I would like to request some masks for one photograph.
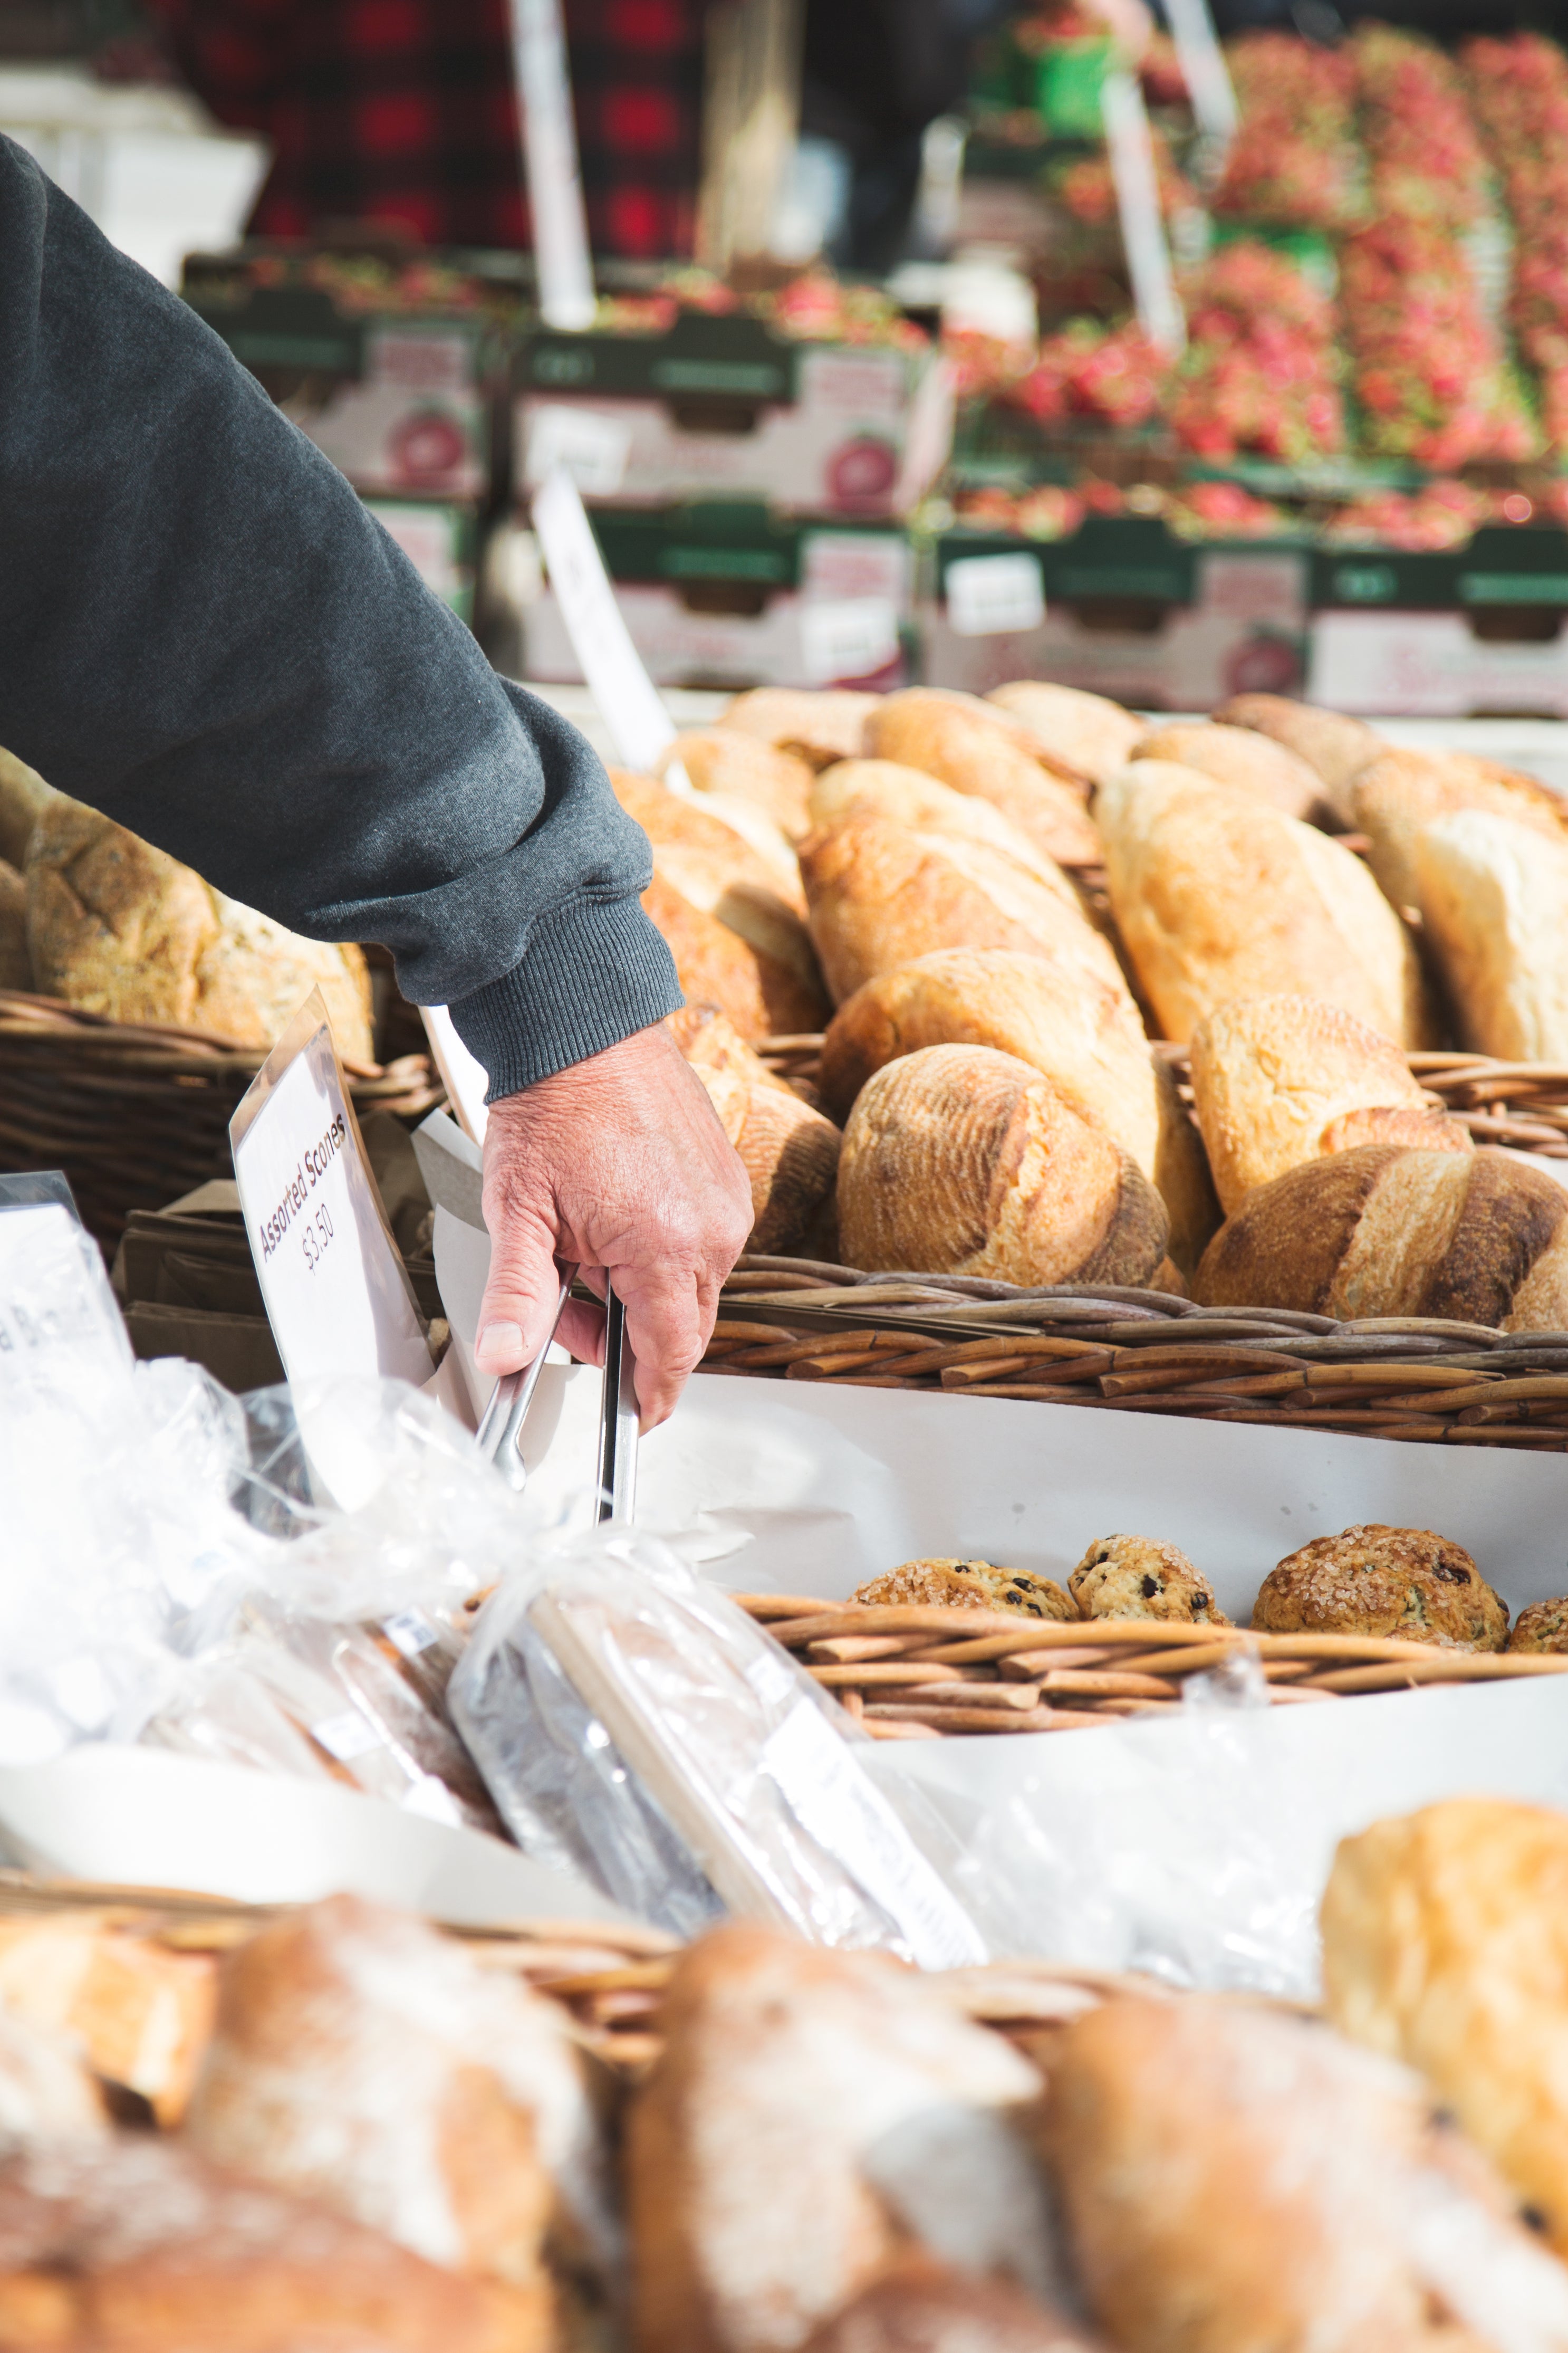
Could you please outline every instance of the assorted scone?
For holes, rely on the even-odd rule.
[[[1112,1535],[1091,1544],[1069,1577],[1068,1588],[1079,1613],[1085,1619],[1147,1618],[1159,1620],[1226,1626],[1231,1622],[1218,1604],[1208,1578],[1173,1545],[1138,1535]]]
[[[946,1557],[910,1560],[862,1584],[850,1598],[856,1602],[875,1605],[928,1605],[1008,1610],[1044,1620],[1071,1621],[1080,1614],[1078,1602],[1055,1581],[1031,1572],[999,1567],[982,1560]]]
[[[1450,1650],[1500,1651],[1508,1640],[1508,1607],[1482,1577],[1473,1558],[1463,1548],[1432,1531],[1369,1524],[1312,1540],[1279,1564],[1263,1581],[1253,1608],[1253,1628],[1277,1633],[1341,1633],[1422,1641]]]

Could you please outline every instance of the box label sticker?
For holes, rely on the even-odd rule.
[[[365,339],[364,379],[367,383],[392,385],[405,391],[426,395],[463,396],[471,390],[473,382],[472,339],[462,332],[421,331],[400,328],[374,331]]]
[[[809,685],[821,686],[873,676],[899,658],[897,610],[889,597],[863,596],[801,602],[798,614],[804,673]]]
[[[1032,554],[1023,553],[962,558],[949,565],[945,575],[948,622],[955,633],[966,637],[979,637],[1037,629],[1045,618],[1046,606],[1040,565]]]
[[[563,466],[581,492],[589,497],[611,497],[618,493],[624,484],[633,438],[630,421],[597,410],[562,402],[535,404],[530,411],[524,476],[530,488],[541,485],[557,465]]]
[[[858,350],[816,349],[803,353],[799,372],[801,406],[826,410],[843,417],[892,424],[901,416],[906,401],[907,362],[898,353]]]

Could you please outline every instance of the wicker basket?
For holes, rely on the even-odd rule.
[[[1141,1620],[1041,1622],[982,1609],[826,1602],[807,1596],[741,1595],[736,1599],[877,1737],[883,1739],[1065,1731],[1126,1715],[1159,1715],[1179,1705],[1184,1681],[1247,1653],[1258,1657],[1272,1704],[1310,1704],[1357,1694],[1384,1693],[1436,1683],[1472,1683],[1568,1673],[1568,1655],[1458,1651],[1409,1641],[1331,1634],[1275,1634]]]
[[[227,1167],[228,1119],[266,1057],[262,1050],[239,1048],[205,1031],[163,1025],[121,1025],[44,997],[0,991],[0,1172],[60,1167],[69,1179],[86,1225],[111,1250],[132,1209],[157,1209]],[[386,1110],[406,1117],[419,1116],[446,1100],[426,1058],[412,1054],[385,1066],[351,1061],[343,1064],[357,1111]]]

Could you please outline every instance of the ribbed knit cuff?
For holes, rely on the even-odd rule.
[[[679,1008],[684,1002],[668,949],[635,896],[605,901],[576,900],[534,923],[524,956],[512,971],[449,1007],[458,1033],[489,1076],[488,1102],[518,1092],[553,1072],[604,1050]]]

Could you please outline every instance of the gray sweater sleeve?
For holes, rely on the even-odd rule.
[[[653,1022],[681,1003],[668,952],[637,903],[652,871],[647,839],[621,810],[589,744],[543,702],[495,677],[467,630],[434,596],[338,474],[185,306],[114,249],[16,146],[0,138],[0,742],[48,779],[191,865],[219,888],[310,936],[385,943],[412,1000],[449,1003],[459,1033],[490,1074],[492,1097],[511,1092]]]

